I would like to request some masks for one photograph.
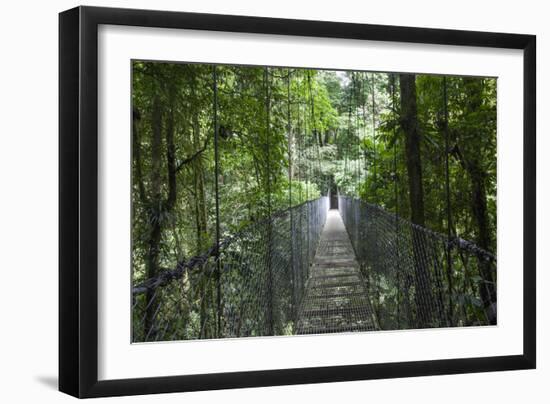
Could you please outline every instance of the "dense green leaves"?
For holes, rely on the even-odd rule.
[[[216,237],[216,200],[219,205],[221,238],[277,211],[327,193],[332,188],[343,194],[358,196],[408,218],[411,214],[398,76],[382,73],[318,71],[314,70],[147,62],[133,62],[133,104],[132,227],[134,279],[138,282],[195,255],[200,254],[214,244]],[[491,252],[496,249],[496,79],[417,75],[416,80],[417,111],[426,227],[472,240]],[[218,144],[218,177],[216,178],[215,137]],[[446,186],[446,162],[450,183]],[[213,100],[216,86],[217,104]]]

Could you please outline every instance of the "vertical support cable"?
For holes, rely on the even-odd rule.
[[[398,185],[397,162],[397,136],[395,120],[396,121],[395,113],[396,115],[395,98],[395,75],[391,73],[391,91],[392,113],[394,122],[393,125],[393,168],[395,211],[394,221],[395,219],[395,237],[396,261],[397,293],[396,316],[397,328],[400,329],[400,322],[401,282],[400,254],[399,231],[399,196]]]
[[[352,232],[354,240],[356,254],[362,264],[362,255],[361,251],[362,243],[359,243],[360,221],[360,207],[356,203],[357,208],[353,210],[353,218],[354,224]],[[358,115],[357,113],[358,105],[357,72],[352,72],[352,84],[354,106],[353,107],[353,113],[355,125],[354,130],[354,137],[359,139],[358,132]],[[355,178],[355,190],[353,198],[358,201],[360,194],[360,185],[358,165],[359,160],[354,152],[354,172],[353,174]]]
[[[217,71],[217,66],[213,64],[213,118],[214,140],[215,166],[215,203],[216,225],[216,273],[217,295],[217,336],[221,338],[221,264],[219,247],[220,249],[220,225],[219,202],[219,162],[218,115],[218,94]]]
[[[317,157],[317,166],[320,176],[322,175],[321,170],[321,161],[320,154],[321,134],[317,133],[317,130],[315,114],[315,104],[314,97],[312,89],[311,80],[311,73],[309,70],[307,76],[308,81],[308,85],[310,97],[310,105],[311,115],[313,130],[313,135],[314,141]],[[323,191],[321,188],[321,195]]]
[[[357,156],[355,163],[356,189],[357,197],[359,200],[360,196],[361,179],[360,176],[360,159],[361,139],[359,133],[359,117],[358,113],[359,99],[359,93],[358,84],[357,72],[354,72],[354,94],[355,104],[354,108],[355,130],[355,135],[358,141]]]
[[[309,191],[311,179],[311,167],[310,148],[307,144],[307,134],[310,129],[310,122],[308,122],[307,105],[307,97],[304,101],[303,109],[304,133],[304,144],[305,148],[308,152],[305,157],[306,157],[306,219],[307,225],[306,229],[307,241],[307,273],[308,279],[310,274],[311,252],[311,234],[310,230],[311,224],[311,211],[309,202],[311,197]]]
[[[303,159],[302,133],[302,129],[300,100],[299,99],[296,101],[297,107],[297,138],[296,142],[297,146],[297,151],[298,167],[296,172],[297,178],[300,184],[298,189],[299,203],[301,204],[303,203],[302,184],[303,176],[301,171],[302,167]]]
[[[374,188],[374,203],[378,203],[377,196],[377,171],[376,166],[377,154],[376,131],[376,117],[375,106],[376,108],[375,99],[375,86],[374,73],[371,73],[371,85],[372,89],[371,93],[372,105],[372,119],[373,141],[373,147],[374,151],[373,158],[373,179],[375,187]]]
[[[270,99],[269,76],[268,67],[264,67],[265,98],[266,125],[265,136],[266,167],[267,183],[267,210],[268,218],[267,241],[267,269],[268,283],[267,287],[268,297],[267,320],[268,326],[267,335],[274,335],[273,296],[273,285],[272,262],[272,224],[271,187],[271,175],[270,152]]]
[[[348,86],[349,93],[348,100],[348,125],[347,129],[348,137],[348,142],[346,143],[345,154],[344,179],[345,180],[347,180],[348,170],[349,148],[349,142],[351,135],[351,126],[352,96],[352,88],[349,83]],[[353,80],[353,75],[352,78]]]
[[[352,119],[352,115],[355,120],[356,114],[357,103],[356,86],[356,75],[354,71],[352,71],[351,74],[352,92],[350,97],[353,103],[353,108],[350,108],[350,117],[349,115],[350,124],[351,126]],[[356,177],[357,172],[356,169],[355,159],[351,160],[350,159],[351,177]],[[354,192],[352,196],[355,198],[357,193],[357,178],[354,178],[355,182],[354,187]],[[356,137],[356,127],[353,131],[353,136]],[[355,122],[356,125],[356,119]],[[351,149],[350,152],[351,154]]]
[[[305,231],[306,237],[306,270],[306,277],[309,278],[310,270],[310,234],[310,216],[309,193],[310,167],[308,155],[305,155],[305,169],[306,197],[304,206],[306,215],[306,227]],[[302,117],[303,126],[302,153],[304,153],[307,148],[306,136],[308,129],[307,112],[301,110],[307,108],[307,98],[305,101],[299,103],[299,113]],[[304,80],[302,76],[301,83],[301,87],[304,88]]]
[[[453,306],[452,301],[453,287],[452,270],[453,272],[452,263],[451,250],[452,228],[452,218],[450,194],[449,158],[449,141],[448,118],[448,106],[447,83],[445,75],[443,78],[443,90],[444,112],[444,123],[445,145],[445,171],[446,193],[447,228],[447,244],[446,249],[447,271],[447,278],[449,290],[448,294],[449,298],[449,306],[448,313],[450,326],[453,326]]]
[[[362,158],[363,156],[362,149],[363,131],[359,129],[359,123],[361,120],[359,114],[359,99],[361,102],[361,106],[364,107],[364,100],[359,96],[363,94],[363,83],[361,80],[361,75],[358,71],[358,83],[359,87],[358,94],[358,98],[356,116],[358,139],[358,145],[359,143],[358,152],[358,161],[357,165],[358,169],[358,180],[361,188],[363,184],[362,179],[362,169],[363,165],[362,163],[363,159]],[[359,199],[361,199],[361,194],[359,194]],[[364,117],[364,109],[362,114]]]
[[[293,216],[292,199],[292,136],[291,113],[291,70],[287,68],[287,128],[288,160],[288,172],[289,194],[288,200],[289,205],[290,233],[289,241],[290,245],[290,265],[292,276],[291,275],[292,285],[292,313],[294,322],[297,322],[297,292],[298,294],[297,287],[297,277],[294,256],[294,244],[295,232]]]
[[[393,135],[394,139],[393,144],[393,156],[394,194],[395,208],[396,226],[397,224],[397,219],[399,216],[399,204],[398,185],[397,162],[397,142],[396,123],[395,91],[395,76],[393,73],[391,76],[391,87],[392,109],[392,113],[394,122],[393,125]]]
[[[307,141],[306,143],[307,136],[306,136],[308,129],[307,116],[306,112],[303,112],[302,109],[308,106],[300,103],[300,111],[302,115],[304,127],[303,150],[304,153],[307,149]],[[306,166],[305,174],[306,192],[306,202],[309,201],[309,187],[310,173],[310,169],[309,158],[307,154],[305,154]]]
[[[297,229],[299,229],[299,245],[298,249],[299,257],[299,268],[301,281],[305,281],[304,266],[304,255],[303,216],[304,211],[302,186],[303,178],[302,171],[303,158],[302,135],[302,124],[300,110],[300,99],[297,97],[296,104],[297,129],[296,133],[297,163],[296,176],[299,184],[298,193],[299,203],[300,207],[298,211],[298,224]]]
[[[377,157],[376,126],[376,119],[375,88],[375,73],[371,73],[370,77],[371,85],[372,116],[372,129],[373,151],[373,202],[378,205],[378,194],[377,171]],[[378,233],[379,225],[378,220],[374,220],[373,223],[374,243],[378,244]],[[374,249],[374,257],[373,261],[375,266],[378,267],[380,263],[379,260],[379,256],[378,245],[376,245]],[[377,279],[376,286],[376,291],[375,293],[377,304],[380,300],[380,286],[379,279]]]
[[[362,111],[363,129],[362,144],[366,138],[366,114],[365,105],[367,99],[365,93],[365,87],[364,73],[361,81],[362,91]],[[361,154],[363,158],[364,181],[367,186],[368,175],[367,164],[367,154],[366,148]],[[369,188],[365,187],[366,193]]]
[[[288,137],[287,141],[288,147],[288,170],[289,192],[289,208],[292,207],[292,152],[291,147],[292,139],[291,128],[292,130],[291,121],[291,97],[290,93],[291,83],[291,72],[288,68],[287,83],[287,135]],[[292,209],[290,209],[291,215],[292,219]]]

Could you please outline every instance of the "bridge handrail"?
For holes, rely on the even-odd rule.
[[[409,220],[389,211],[378,205],[363,201],[357,198],[343,195],[340,195],[341,198],[353,200],[364,204],[370,208],[378,210],[383,214],[389,217],[390,216],[397,219],[400,223],[420,231],[440,240],[443,244],[463,250],[471,253],[482,259],[496,263],[497,257],[492,253],[480,247],[475,243],[457,236],[454,236],[448,239],[448,236],[420,225],[413,223]]]
[[[256,227],[264,225],[275,219],[283,216],[293,210],[297,210],[307,204],[311,204],[316,202],[325,197],[321,196],[284,209],[278,210],[270,216],[258,220],[248,224],[235,233],[228,236],[219,242],[219,248],[216,242],[203,254],[194,256],[184,261],[179,261],[173,269],[166,269],[162,271],[157,275],[142,282],[132,287],[132,296],[138,295],[165,285],[173,280],[181,278],[186,271],[190,271],[205,264],[212,258],[217,259],[222,251],[227,248],[234,242]]]

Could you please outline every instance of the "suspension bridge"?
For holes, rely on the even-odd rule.
[[[308,192],[310,184],[328,180],[313,176],[322,176],[314,93],[309,72],[302,81],[307,90],[306,103],[291,97],[292,69],[281,76],[265,67],[263,75],[264,94],[255,94],[265,99],[264,128],[258,142],[264,146],[264,159],[266,216],[230,235],[221,235],[219,211],[219,167],[218,70],[212,66],[212,100],[215,173],[216,243],[202,255],[180,261],[172,268],[160,268],[157,275],[132,286],[132,338],[134,342],[356,332],[421,328],[496,325],[496,256],[473,243],[458,237],[450,226],[452,220],[449,172],[449,142],[446,82],[443,78],[444,162],[447,225],[447,235],[440,234],[399,216],[397,136],[394,132],[392,177],[395,185],[395,213],[353,196],[340,195],[333,180],[318,187],[326,195],[313,200]],[[286,80],[287,117],[288,209],[272,212],[272,173],[279,168],[272,167],[270,134],[271,126],[271,80]],[[354,158],[351,144],[345,144],[339,152],[344,155],[344,177],[355,183],[355,196],[367,176],[367,156],[360,145],[367,133],[357,133]],[[365,121],[365,102],[359,117],[357,105],[356,75],[352,73],[348,101],[348,135],[358,130],[360,120]],[[376,107],[374,78],[370,77],[370,84],[373,150],[372,161],[376,162]],[[300,204],[293,206],[293,182],[305,182],[305,196],[298,187]],[[392,75],[390,102],[393,119],[396,123],[395,79]],[[377,164],[373,164],[372,176],[377,179]],[[293,107],[298,124],[292,125]],[[306,133],[315,141],[306,144]],[[361,95],[366,97],[364,84]]]
[[[203,255],[179,263],[174,269],[166,269],[158,276],[133,287],[133,342],[352,332],[365,332],[378,330],[481,325],[496,324],[496,301],[485,301],[482,296],[492,296],[496,278],[483,278],[488,266],[496,277],[496,257],[462,238],[451,238],[414,224],[379,207],[354,198],[338,196],[338,209],[330,209],[328,197],[324,196],[277,213],[221,241]]]

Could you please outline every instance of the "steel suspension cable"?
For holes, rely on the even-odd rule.
[[[217,294],[217,331],[218,337],[221,336],[221,262],[219,258],[220,254],[219,250],[220,244],[220,219],[219,186],[219,144],[218,111],[218,87],[217,66],[213,64],[213,70],[212,74],[213,82],[213,117],[215,166],[215,204],[216,226],[215,234],[216,240],[216,272]]]
[[[292,205],[292,136],[291,129],[292,131],[291,120],[291,72],[288,68],[287,85],[287,135],[288,151],[287,149],[288,157],[288,171],[289,193],[289,207],[293,206]],[[291,223],[292,221],[292,215],[291,217]]]
[[[362,95],[362,120],[363,124],[362,137],[362,148],[365,148],[361,151],[361,155],[363,159],[363,163],[364,179],[365,185],[367,185],[368,176],[367,163],[367,155],[366,146],[364,143],[367,137],[366,132],[366,111],[365,106],[367,98],[366,99],[365,88],[366,88],[365,83],[364,77],[365,73],[363,71],[363,76],[361,81]],[[365,196],[369,188],[365,187]]]
[[[355,126],[356,124],[356,106],[357,102],[356,93],[356,72],[352,71],[351,74],[352,93],[351,98],[353,105],[350,112],[350,122],[355,122]],[[357,172],[356,161],[354,158],[350,160],[351,170],[351,176],[354,180],[354,190],[353,195],[356,196],[357,194],[357,180],[356,176]],[[353,131],[353,137],[356,137],[356,127],[355,127]],[[352,143],[355,145],[355,142]]]
[[[292,196],[292,134],[291,111],[291,70],[287,68],[287,123],[288,165],[288,190],[289,194],[288,201],[290,225],[290,235],[289,239],[290,247],[290,266],[292,274],[291,281],[292,279],[292,308],[294,320],[296,321],[297,309],[297,300],[296,296],[297,292],[296,285],[297,281],[296,276],[294,253],[294,233],[295,231],[294,224]]]
[[[271,178],[270,145],[270,90],[269,75],[269,71],[266,66],[264,69],[265,97],[265,106],[266,120],[265,124],[266,126],[265,137],[266,159],[267,193],[267,202],[268,216],[271,216],[272,211],[271,202]]]
[[[303,163],[303,156],[302,133],[302,126],[300,110],[300,102],[298,97],[296,104],[297,109],[296,113],[297,119],[297,141],[296,139],[297,147],[298,164],[297,174],[298,180],[300,185],[298,190],[299,194],[299,200],[301,204],[303,201],[302,187],[303,187],[302,181],[303,181],[302,169]]]
[[[344,176],[344,180],[348,181],[347,180],[348,172],[349,148],[350,141],[351,135],[351,107],[352,91],[352,87],[350,87],[350,83],[348,83],[348,90],[349,94],[348,99],[348,140],[346,143],[345,155]]]
[[[308,128],[307,115],[303,110],[305,106],[301,104],[300,109],[302,115],[304,127],[303,130],[303,141],[305,162],[306,170],[305,168],[306,176],[306,201],[309,201],[310,197],[309,196],[310,170],[311,168],[309,162],[309,152],[307,151],[308,147],[307,142],[307,132]]]
[[[391,93],[392,113],[394,122],[392,126],[393,138],[393,169],[394,191],[395,214],[394,218],[395,222],[395,240],[397,275],[397,303],[396,308],[397,313],[396,320],[398,328],[400,327],[401,316],[400,311],[401,293],[402,295],[401,286],[400,253],[400,246],[398,234],[399,234],[399,189],[398,184],[397,161],[397,144],[398,140],[396,128],[396,113],[395,90],[395,75],[391,73]]]
[[[447,80],[445,76],[443,78],[443,91],[444,113],[444,124],[445,146],[445,178],[447,225],[447,238],[448,240],[446,252],[447,270],[447,279],[449,290],[449,305],[448,312],[450,326],[453,326],[453,311],[452,298],[451,296],[453,292],[453,276],[452,274],[453,270],[451,252],[451,241],[453,237],[452,226],[452,214],[451,210],[450,187],[449,160],[449,141],[448,118],[448,105]]]
[[[355,159],[355,164],[356,188],[356,192],[358,198],[360,195],[360,188],[361,184],[360,177],[360,146],[361,148],[360,142],[359,129],[358,131],[359,125],[359,117],[358,113],[359,97],[359,93],[356,87],[357,87],[357,72],[353,75],[355,76],[354,81],[356,84],[354,84],[354,94],[355,104],[354,108],[355,126],[355,136],[357,137],[358,143],[357,155]]]
[[[307,113],[307,99],[305,99],[303,103],[300,103],[300,110],[302,114],[303,124],[303,148],[304,152],[309,148],[307,144],[307,134],[308,130]],[[311,175],[311,167],[309,153],[309,149],[308,152],[305,156],[306,176],[306,202],[309,202],[310,198],[309,191]],[[309,204],[306,203],[306,242],[308,254],[307,258],[309,263],[310,256],[309,253],[311,244],[309,228],[311,219]],[[301,82],[301,86],[304,90],[304,98],[305,96],[304,78],[302,76]],[[309,265],[307,271],[307,275],[309,278]]]
[[[394,194],[395,212],[396,220],[399,216],[399,189],[398,184],[397,161],[397,144],[398,140],[396,128],[396,121],[397,123],[396,114],[395,91],[395,76],[393,73],[391,76],[391,88],[392,110],[393,119],[394,121],[392,126],[393,128],[393,164]]]
[[[374,202],[376,203],[378,202],[377,195],[377,191],[378,187],[377,182],[377,166],[376,168],[377,160],[377,153],[376,130],[376,114],[375,110],[376,106],[375,101],[375,86],[374,73],[371,73],[371,89],[372,109],[372,113],[373,149],[374,153],[373,154],[373,164],[374,198]]]
[[[308,70],[308,84],[310,97],[311,115],[312,122],[313,128],[313,135],[315,142],[315,146],[317,157],[317,167],[319,174],[321,178],[320,191],[321,196],[324,190],[322,187],[326,187],[325,181],[324,177],[322,173],[320,149],[321,145],[321,139],[322,134],[317,132],[317,126],[315,112],[315,99],[314,94],[312,89],[311,78],[311,74]]]
[[[272,223],[271,216],[272,212],[271,199],[271,175],[270,150],[270,92],[269,71],[267,66],[264,69],[265,96],[265,110],[266,118],[265,140],[267,187],[267,213],[269,222],[267,229],[267,266],[268,270],[267,279],[268,283],[267,288],[268,293],[267,316],[267,335],[273,335],[274,318],[273,317],[273,297],[272,293],[273,285],[273,277],[271,265],[272,255]]]

